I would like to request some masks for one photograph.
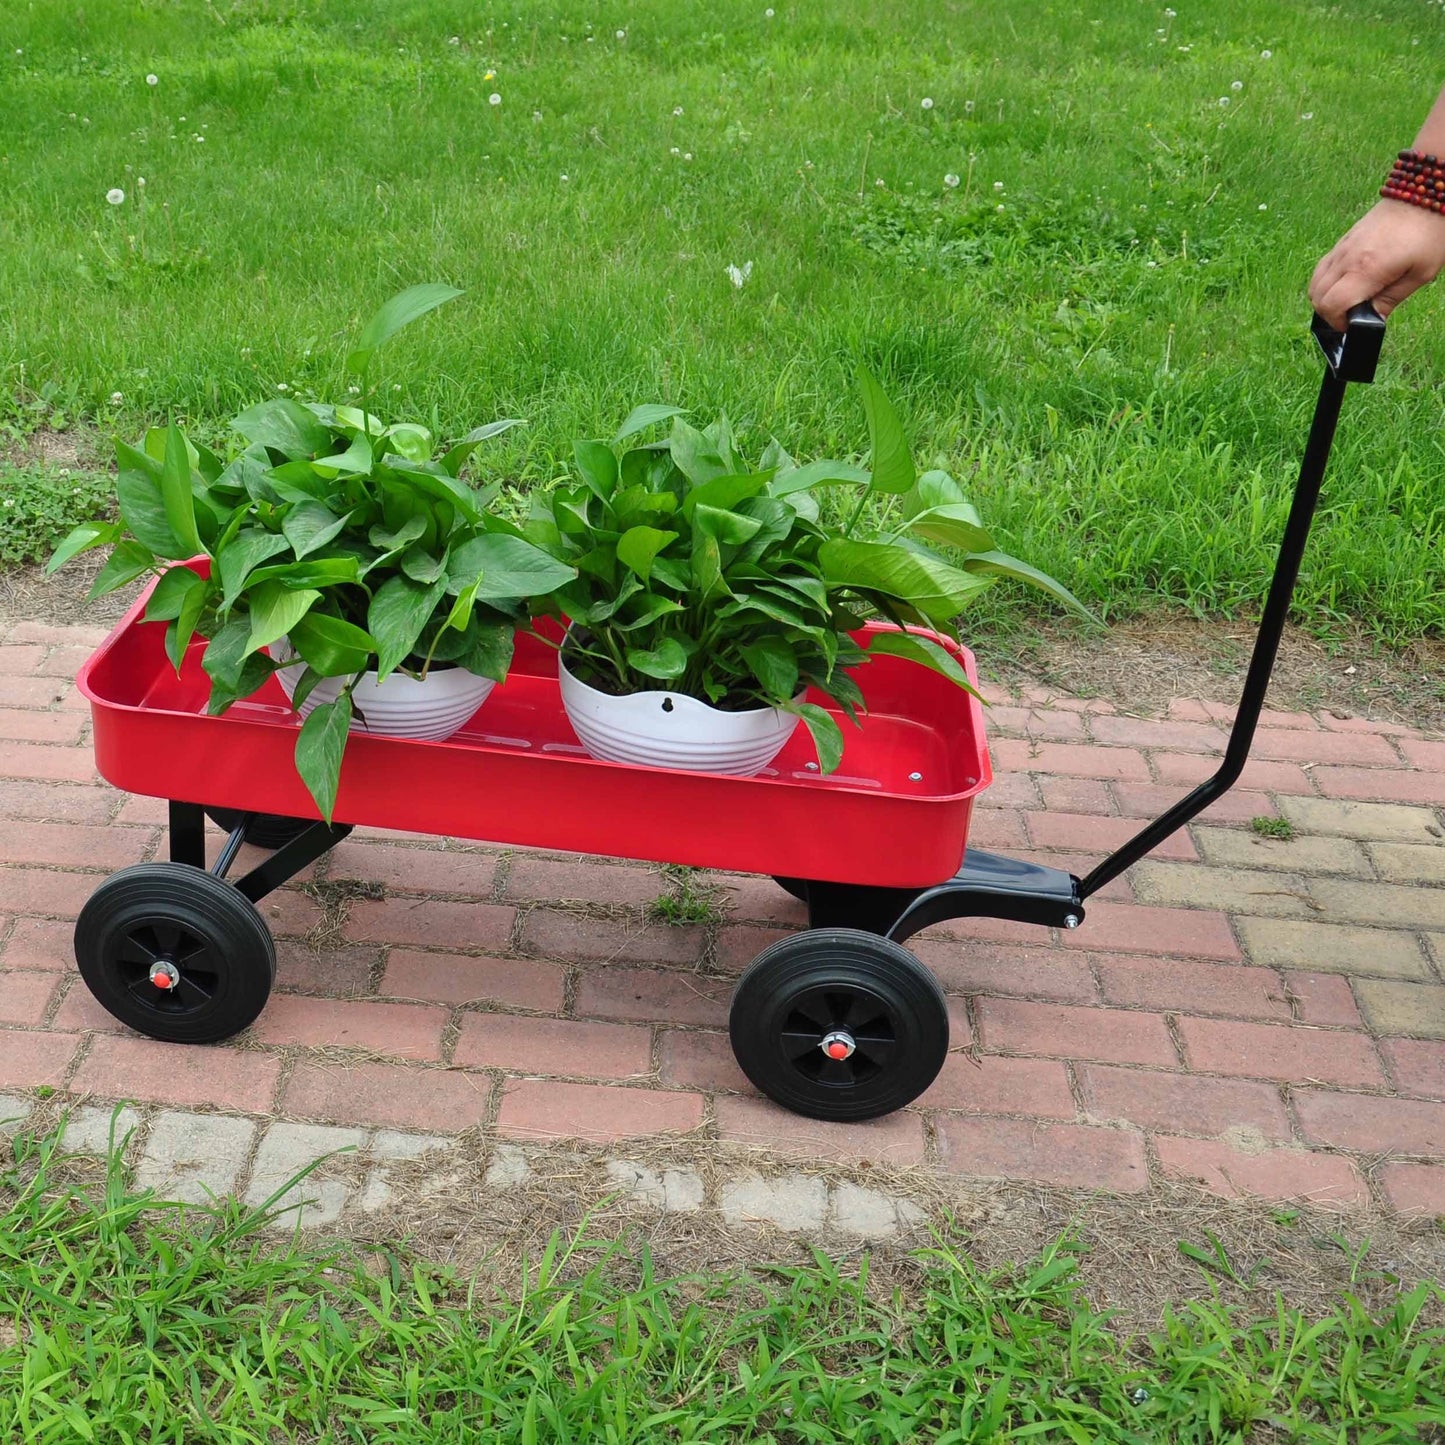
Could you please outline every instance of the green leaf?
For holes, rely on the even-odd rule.
[[[281,452],[290,459],[309,459],[329,454],[331,446],[331,432],[305,407],[289,398],[276,398],[249,408],[231,421],[230,426],[249,442]]]
[[[382,344],[408,325],[434,309],[463,294],[461,290],[439,283],[424,283],[409,288],[388,299],[366,323],[357,339],[356,347],[346,356],[346,369],[354,374],[361,374],[366,370],[373,354]]]
[[[228,609],[240,593],[251,573],[268,558],[286,550],[288,545],[285,538],[277,534],[257,529],[248,529],[237,534],[231,542],[217,552],[217,569],[222,588],[221,609]]]
[[[635,526],[626,531],[616,544],[616,555],[620,561],[645,582],[649,579],[654,561],[658,553],[678,537],[678,533],[645,526]]]
[[[692,520],[696,532],[702,536],[712,538],[722,545],[739,545],[747,542],[761,530],[762,522],[755,518],[746,517],[739,513],[701,504],[693,510]]]
[[[509,624],[479,623],[474,619],[469,632],[469,646],[457,659],[457,664],[475,675],[488,677],[498,682],[504,681],[511,663],[515,641],[515,631]]]
[[[141,544],[157,556],[173,560],[184,560],[196,553],[179,539],[171,528],[160,484],[147,473],[136,469],[127,469],[119,472],[116,479],[116,493],[121,519],[127,531]]]
[[[278,581],[272,580],[259,583],[247,593],[250,629],[246,652],[251,653],[284,637],[293,625],[305,615],[322,594],[314,589],[288,589]]]
[[[400,566],[403,573],[414,581],[427,586],[446,576],[446,566],[445,559],[440,559],[420,547],[413,547],[403,554],[400,560]]]
[[[317,469],[324,469],[337,476],[344,475],[350,477],[370,475],[374,465],[373,449],[369,440],[363,433],[353,437],[346,451],[318,459],[311,465]]]
[[[775,476],[768,486],[770,495],[781,497],[817,486],[856,484],[867,484],[872,474],[866,469],[851,463],[831,460],[819,460]]]
[[[191,462],[189,445],[178,427],[172,422],[167,428],[165,454],[160,485],[164,508],[170,530],[193,556],[204,551],[197,527],[191,483]]]
[[[377,646],[368,632],[343,619],[313,609],[292,625],[288,634],[290,643],[300,657],[323,676],[347,676],[368,670]]]
[[[447,589],[457,593],[476,580],[479,584],[476,596],[481,601],[498,601],[543,596],[565,585],[576,577],[576,570],[558,561],[540,548],[522,539],[508,535],[490,533],[473,538],[453,549],[447,562]]]
[[[614,446],[658,423],[684,414],[686,409],[655,403],[637,405],[628,416],[612,440]]]
[[[248,586],[275,579],[289,589],[316,588],[330,588],[361,581],[361,565],[356,555],[346,555],[287,562],[274,566],[257,568],[248,579]]]
[[[609,446],[598,441],[580,441],[574,442],[574,454],[579,472],[590,491],[605,503],[614,493],[618,479],[618,463],[616,455]]]
[[[732,474],[734,469],[725,462],[715,442],[677,416],[674,420],[670,440],[670,450],[674,463],[694,485],[700,486],[715,478]]]
[[[442,466],[453,478],[458,476],[464,463],[480,443],[526,422],[519,419],[501,419],[475,429],[448,451],[442,459]]]
[[[791,701],[783,705],[783,709],[800,717],[809,730],[817,753],[821,773],[826,775],[835,771],[841,762],[844,748],[843,735],[837,721],[827,710],[816,704]]]
[[[377,591],[370,601],[367,618],[368,630],[376,643],[377,669],[380,678],[389,675],[414,649],[420,635],[445,593],[445,580],[440,580],[428,587],[399,575],[389,578]]]
[[[865,368],[859,367],[858,380],[870,431],[872,479],[869,490],[901,495],[908,492],[915,484],[916,472],[900,419],[876,379]]]
[[[321,501],[309,500],[293,506],[281,523],[281,529],[297,558],[302,558],[333,540],[343,530],[350,515],[339,517]]]
[[[794,646],[781,637],[765,637],[739,649],[765,694],[779,703],[791,700],[797,692],[799,669]]]
[[[352,698],[344,691],[335,702],[323,704],[314,709],[302,724],[295,746],[296,768],[323,817],[328,823],[332,820],[339,783],[342,759],[352,716]]]
[[[277,664],[270,658],[260,653],[248,653],[249,625],[248,618],[238,616],[232,618],[210,639],[202,659],[203,668],[213,683],[207,711],[212,715],[222,712],[239,698],[249,696],[275,671]]]
[[[926,539],[970,553],[991,553],[996,545],[992,536],[980,523],[976,509],[966,502],[939,505],[917,513],[908,523],[907,531]]]
[[[94,547],[114,543],[120,536],[123,530],[121,524],[92,521],[81,524],[72,530],[56,548],[45,567],[46,575],[50,575],[74,557]]]
[[[901,545],[834,538],[819,547],[818,558],[829,586],[850,588],[864,593],[873,592],[905,601],[938,626],[948,626],[972,594],[987,585],[984,581],[935,558],[909,550]]]
[[[291,705],[298,713],[317,685],[327,679],[313,667],[307,665],[291,694]]]
[[[935,507],[954,506],[968,508],[960,516],[978,526],[982,525],[981,518],[967,501],[960,486],[946,471],[931,470],[920,475],[914,486],[905,496],[901,505],[903,516],[910,519],[921,512]]]
[[[456,596],[454,603],[443,625],[443,629],[451,629],[464,632],[471,623],[476,597],[478,582],[473,582]]]
[[[143,618],[148,622],[171,620],[181,616],[187,595],[198,589],[204,595],[208,585],[199,575],[184,565],[175,565],[168,569],[159,580],[147,603]]]
[[[432,452],[432,435],[428,429],[416,423],[403,422],[394,424],[386,428],[384,435],[392,451],[412,462],[423,463],[430,460]]]
[[[647,677],[667,681],[673,680],[683,675],[688,665],[688,652],[676,638],[665,638],[652,650],[628,648],[625,655],[628,666]]]
[[[165,640],[165,648],[175,670],[179,676],[186,652],[194,635],[209,595],[209,586],[197,577],[200,586],[187,589],[181,599],[180,609],[176,618],[167,629]]]
[[[1025,582],[1043,591],[1068,608],[1091,621],[1099,622],[1098,618],[1065,587],[1047,574],[1003,552],[994,551],[972,555],[964,560],[963,565],[967,573],[1002,576]]]
[[[700,505],[728,511],[744,500],[757,496],[765,490],[771,478],[766,472],[753,474],[733,474],[715,478],[694,488],[682,499],[682,512],[689,517]]]
[[[162,472],[163,447],[160,456],[152,457],[145,451],[134,448],[122,441],[116,440],[117,471],[138,471],[159,485]]]
[[[975,697],[981,697],[969,680],[966,672],[955,655],[933,640],[903,631],[882,631],[872,636],[867,648],[868,656],[891,655],[919,663],[946,677]]]
[[[123,540],[115,545],[110,556],[96,576],[88,593],[89,600],[93,600],[114,591],[139,577],[151,569],[156,560],[153,553],[135,541]]]

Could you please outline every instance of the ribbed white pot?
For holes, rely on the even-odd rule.
[[[783,748],[800,720],[796,715],[774,707],[727,712],[680,693],[658,690],[615,696],[600,691],[574,677],[562,659],[558,662],[561,692],[566,713],[581,743],[593,757],[614,762],[742,776],[754,775],[769,764]]]
[[[354,714],[350,730],[377,735],[436,741],[450,737],[470,719],[495,686],[492,679],[480,677],[459,667],[433,669],[421,680],[396,671],[381,681],[374,670],[363,675],[353,690]],[[345,683],[345,678],[328,678],[317,684],[298,709],[303,719],[323,703],[335,701]],[[275,674],[289,701],[305,672],[304,662],[281,667]],[[284,642],[271,650],[278,659],[293,655]]]

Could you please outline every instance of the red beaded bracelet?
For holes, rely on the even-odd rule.
[[[1403,201],[1445,215],[1445,163],[1433,155],[1424,155],[1414,150],[1401,150],[1380,193],[1381,197]]]

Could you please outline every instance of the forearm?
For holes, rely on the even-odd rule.
[[[1421,128],[1414,142],[1414,149],[1423,153],[1438,156],[1445,155],[1445,90],[1442,90]]]

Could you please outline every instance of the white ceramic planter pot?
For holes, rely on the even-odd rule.
[[[366,673],[353,689],[354,715],[350,730],[376,735],[435,741],[449,738],[466,723],[495,686],[494,681],[454,667],[431,670],[423,681],[395,671],[379,682],[375,671]],[[298,710],[303,718],[320,705],[336,700],[346,680],[342,678],[329,678],[317,684]],[[306,667],[299,662],[280,668],[275,675],[288,699],[292,698]],[[278,659],[293,655],[283,642],[271,650]]]
[[[753,775],[770,764],[789,739],[800,718],[775,707],[727,712],[680,693],[658,690],[615,696],[600,691],[577,679],[560,660],[559,671],[562,699],[569,719],[581,743],[593,757],[614,762],[742,776]]]

